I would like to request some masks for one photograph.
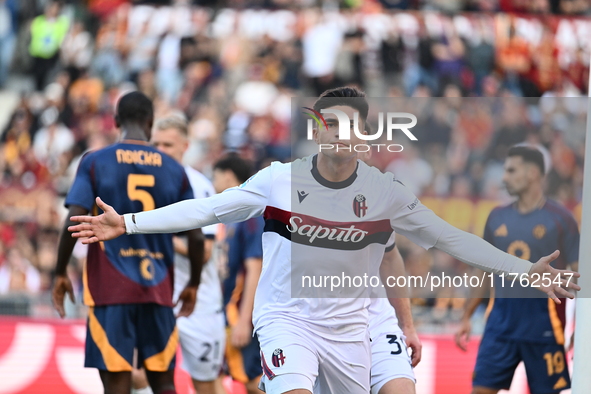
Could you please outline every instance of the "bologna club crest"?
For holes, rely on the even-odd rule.
[[[353,210],[356,216],[360,218],[364,216],[365,216],[368,207],[367,207],[365,195],[359,194],[354,198],[353,205]]]
[[[273,352],[272,359],[272,363],[276,368],[281,367],[284,363],[286,358],[283,353],[283,349],[278,348]]]

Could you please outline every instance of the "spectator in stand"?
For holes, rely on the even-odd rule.
[[[15,111],[13,116],[6,130],[2,133],[0,141],[2,144],[2,154],[4,165],[9,166],[27,152],[31,145],[31,130],[33,118],[24,101]]]
[[[562,78],[562,74],[558,64],[558,54],[559,52],[554,40],[554,35],[550,27],[544,25],[542,36],[539,45],[532,50],[533,70],[533,81],[540,93],[551,90],[556,86],[560,84]]]
[[[86,31],[82,22],[76,21],[64,39],[61,51],[61,63],[68,72],[71,81],[75,81],[91,64],[93,53],[93,44],[92,37],[88,31]]]
[[[402,158],[395,160],[387,167],[386,171],[391,172],[412,192],[416,195],[420,196],[424,188],[432,181],[433,171],[430,165],[425,160],[421,158],[420,153],[413,145],[408,144],[401,153]]]
[[[97,34],[94,58],[91,64],[90,72],[102,80],[107,87],[116,86],[125,80],[127,73],[123,59],[125,48],[125,36],[123,31],[119,27],[118,18],[118,14],[112,14],[101,27]]]
[[[168,32],[163,37],[159,45],[157,56],[156,85],[160,93],[164,100],[170,103],[176,102],[180,90],[183,84],[182,74],[180,68],[180,57],[182,33],[179,27],[174,24],[174,20],[171,20],[171,25]]]
[[[497,123],[498,127],[489,146],[488,158],[499,163],[503,163],[503,159],[506,155],[508,150],[511,146],[524,141],[529,130],[525,120],[526,118],[525,114],[526,108],[524,103],[514,98],[506,100],[502,103],[502,107],[500,121]]]
[[[494,35],[490,25],[487,25],[487,18],[479,18],[474,24],[474,30],[472,35],[466,39],[468,44],[467,49],[467,55],[466,60],[473,74],[473,89],[477,96],[481,96],[483,92],[482,86],[484,78],[494,70],[495,62]]]
[[[340,27],[336,23],[332,23],[326,20],[324,16],[318,15],[318,22],[309,28],[304,34],[302,38],[303,54],[303,63],[302,67],[305,75],[310,78],[316,95],[320,95],[325,90],[338,86],[340,83],[336,80],[334,75],[337,56],[343,41],[343,33]]]
[[[402,86],[403,59],[404,53],[404,45],[402,39],[398,33],[394,26],[390,26],[386,36],[381,43],[380,51],[382,70],[385,79],[388,85],[393,85]]]
[[[36,268],[25,258],[22,255],[18,248],[10,248],[6,254],[6,259],[4,263],[0,268],[0,294],[16,293],[35,294],[39,292],[41,284],[41,278]]]
[[[364,41],[364,33],[360,30],[345,34],[341,51],[337,58],[336,71],[337,78],[344,84],[350,85],[354,85],[359,87],[364,86],[364,79],[363,64],[364,54],[367,50]]]
[[[154,67],[157,50],[159,41],[159,37],[155,36],[150,30],[149,22],[145,21],[139,33],[129,37],[127,45],[129,49],[129,53],[127,59],[127,66],[130,73],[131,80],[137,84],[139,74],[143,71]]]
[[[54,107],[50,107],[43,112],[41,119],[43,126],[36,134],[34,139],[33,146],[36,159],[47,167],[51,173],[56,174],[59,168],[59,160],[61,155],[69,150],[73,147],[75,142],[74,137],[71,131],[60,122],[58,110]]]
[[[406,95],[411,97],[418,85],[424,85],[428,87],[431,92],[437,92],[438,86],[438,81],[433,71],[435,60],[433,50],[434,41],[426,27],[423,18],[417,20],[419,27],[419,31],[415,34],[403,34],[403,40],[406,50],[405,57],[404,86]]]
[[[441,82],[454,82],[459,83],[462,75],[464,65],[465,47],[450,19],[444,20],[443,29],[443,33],[436,42],[432,45],[432,51],[434,59],[434,68],[437,79]]]
[[[507,38],[499,34],[497,36],[497,64],[504,73],[508,89],[515,95],[520,96],[531,96],[531,82],[526,78],[532,67],[532,60],[528,44],[525,39],[518,35],[513,22],[509,27]]]
[[[16,0],[0,0],[0,90],[4,87],[11,64],[15,47],[16,41],[17,24],[16,11],[17,4]]]
[[[37,17],[32,21],[30,29],[31,39],[29,49],[29,53],[33,59],[33,74],[35,78],[35,82],[36,90],[40,91],[44,88],[47,77],[58,61],[60,48],[65,38],[69,28],[69,21],[67,17],[63,15],[60,16],[61,6],[60,2],[51,0],[46,6],[44,14]]]

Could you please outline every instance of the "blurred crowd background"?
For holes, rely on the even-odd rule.
[[[458,227],[480,234],[489,209],[508,200],[501,183],[503,158],[509,145],[526,141],[544,146],[552,163],[547,182],[548,193],[571,209],[580,221],[580,208],[591,38],[590,0],[348,0],[343,2],[306,0],[154,1],[95,0],[60,2],[49,0],[0,0],[0,298],[0,313],[53,316],[49,294],[59,232],[66,212],[62,205],[82,153],[114,143],[119,137],[113,121],[113,108],[120,94],[137,88],[154,100],[157,117],[178,113],[189,121],[190,147],[184,161],[209,176],[214,162],[228,151],[236,151],[262,168],[273,160],[292,160],[291,97],[314,97],[326,89],[343,85],[358,85],[371,97],[391,97],[420,119],[416,144],[404,140],[404,151],[397,154],[374,154],[372,164],[395,174],[434,211]],[[464,295],[444,288],[439,293],[415,298],[418,328],[447,323],[460,310]],[[424,274],[427,270],[463,273],[461,264],[441,252],[426,252],[402,241],[400,245],[410,274]],[[70,273],[80,292],[85,249],[78,245]]]

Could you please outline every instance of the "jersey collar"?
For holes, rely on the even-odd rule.
[[[312,166],[311,173],[315,180],[320,184],[328,188],[335,189],[342,189],[347,187],[351,185],[356,180],[357,176],[357,171],[359,166],[358,162],[356,168],[352,175],[348,178],[342,181],[336,182],[330,181],[324,178],[319,172],[317,166],[317,155],[314,155],[312,161]]]
[[[124,139],[120,141],[120,143],[127,144],[133,144],[140,145],[151,146],[151,145],[148,141],[132,139]]]

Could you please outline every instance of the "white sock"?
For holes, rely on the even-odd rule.
[[[146,386],[145,388],[139,389],[132,389],[131,394],[153,394],[153,392],[150,386]]]

